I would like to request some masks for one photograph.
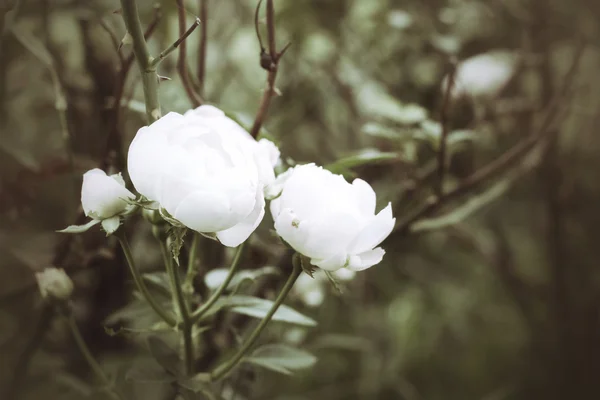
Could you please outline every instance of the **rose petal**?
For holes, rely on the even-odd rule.
[[[339,269],[344,267],[348,259],[348,253],[339,253],[324,259],[311,259],[312,264],[327,271],[335,271]]]
[[[230,247],[237,247],[247,239],[261,222],[265,213],[265,201],[262,193],[262,189],[258,189],[256,193],[255,206],[251,213],[242,221],[230,228],[216,233],[216,236],[223,245]]]
[[[175,218],[188,227],[196,231],[203,233],[211,233],[220,231],[232,227],[237,221],[231,218],[231,212],[228,198],[217,192],[198,191],[194,191],[182,200],[174,212],[169,211]]]
[[[349,246],[349,251],[354,254],[370,250],[381,243],[392,231],[395,223],[395,219],[392,216],[391,202],[386,207],[370,220],[358,235],[354,238]]]
[[[361,271],[366,269],[381,262],[385,253],[385,252],[382,248],[378,247],[374,249],[350,257],[348,266],[346,268],[353,271]]]
[[[124,211],[129,204],[123,199],[133,199],[136,197],[115,179],[106,175],[104,171],[96,168],[89,171],[84,174],[81,194],[81,201],[85,214],[94,218],[101,219],[109,218]]]
[[[368,215],[374,214],[376,205],[376,195],[373,189],[368,183],[361,179],[356,179],[352,182],[351,189],[353,194],[358,205],[358,208],[361,213]]]

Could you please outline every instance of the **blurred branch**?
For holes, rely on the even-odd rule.
[[[275,82],[277,74],[279,61],[291,43],[288,43],[279,53],[276,48],[276,41],[273,0],[266,0],[266,15],[269,49],[268,55],[262,47],[262,41],[258,29],[258,10],[263,0],[259,0],[255,16],[255,21],[258,39],[261,46],[261,52],[260,63],[263,68],[268,70],[267,85],[265,90],[250,133],[256,139],[266,117],[270,103],[276,93]]]
[[[179,44],[179,55],[177,63],[177,69],[184,88],[188,97],[194,108],[200,106],[204,101],[196,91],[193,86],[193,83],[190,77],[186,59],[187,53],[187,46],[185,40],[181,40]],[[179,34],[181,38],[185,39],[189,33],[186,36],[186,24],[185,11],[183,3],[183,0],[176,0],[178,13]],[[197,18],[193,28],[197,27],[199,21]]]
[[[440,140],[438,155],[438,180],[435,186],[435,192],[438,197],[443,196],[444,186],[444,182],[447,166],[447,139],[449,132],[449,125],[448,116],[451,103],[451,96],[455,81],[455,77],[457,68],[457,64],[455,60],[451,60],[450,70],[448,76],[448,81],[445,92],[441,112],[441,124],[442,130]]]
[[[158,78],[155,67],[151,66],[152,58],[148,50],[142,29],[135,0],[121,0],[122,12],[123,18],[128,32],[131,36],[133,41],[133,50],[142,78],[148,123],[150,124],[160,118],[161,114],[160,105],[158,99]]]
[[[563,80],[562,86],[549,103],[538,129],[533,133],[497,158],[475,172],[460,183],[452,190],[439,197],[433,197],[426,201],[424,205],[414,211],[396,225],[395,231],[404,234],[408,233],[415,222],[432,214],[450,201],[467,194],[489,180],[494,178],[509,169],[523,157],[527,155],[539,142],[552,132],[551,128],[556,116],[557,110],[571,85],[580,62],[586,43],[582,40],[578,45],[571,64]]]
[[[199,83],[199,93],[202,97],[204,93],[203,93],[205,84],[206,62],[207,41],[208,17],[208,0],[199,0],[200,11],[201,29],[201,35],[198,52],[198,71],[197,75]]]

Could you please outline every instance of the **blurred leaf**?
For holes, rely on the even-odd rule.
[[[263,276],[274,275],[279,275],[279,270],[272,266],[267,266],[253,270],[243,270],[234,275],[227,287],[227,290],[233,290],[246,280],[255,281]],[[205,283],[209,289],[214,290],[220,286],[228,273],[228,269],[224,268],[220,268],[208,272],[205,277]]]
[[[364,149],[355,154],[345,157],[323,167],[334,173],[341,173],[352,168],[364,165],[386,163],[396,161],[400,159],[399,154],[394,152],[382,152],[376,149]]]
[[[160,365],[169,372],[175,375],[181,374],[181,361],[178,352],[170,347],[167,343],[157,336],[150,336],[147,340],[150,351],[152,355]]]
[[[214,396],[211,390],[210,383],[210,373],[201,373],[189,378],[182,378],[177,381],[183,387],[191,391],[195,394],[200,393],[206,394],[207,392]]]
[[[219,299],[204,317],[203,319],[210,317],[222,309],[227,308],[233,312],[261,319],[265,317],[273,305],[272,301],[255,297],[242,295],[232,295],[227,298]],[[316,321],[296,311],[290,307],[282,304],[278,309],[273,316],[272,320],[313,327],[317,325]]]
[[[176,380],[175,376],[167,371],[159,365],[151,362],[146,362],[142,363],[139,363],[131,367],[126,374],[126,380],[142,382],[161,382],[168,383],[173,382]]]
[[[83,225],[71,225],[66,228],[62,230],[58,230],[57,232],[62,233],[69,233],[74,234],[86,232],[87,230],[101,222],[100,220],[92,219],[87,223]]]
[[[278,372],[288,375],[297,370],[309,368],[316,364],[317,358],[313,355],[305,351],[282,344],[270,344],[257,348],[249,357],[245,357],[244,361],[250,363]]]
[[[369,136],[391,140],[399,141],[411,139],[413,130],[409,130],[404,128],[391,127],[380,123],[374,122],[369,122],[362,126],[361,132]]]
[[[372,347],[372,346],[368,339],[361,337],[351,335],[339,334],[324,334],[317,338],[313,344],[313,347],[317,349],[326,348],[341,349],[355,351],[369,351]]]

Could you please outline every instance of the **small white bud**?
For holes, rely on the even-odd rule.
[[[66,300],[70,298],[74,288],[73,282],[72,281],[63,269],[61,269],[50,267],[41,272],[35,274],[41,295],[45,299],[51,299]]]

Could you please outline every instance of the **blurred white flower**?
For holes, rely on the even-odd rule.
[[[72,281],[63,269],[59,269],[51,267],[41,272],[35,274],[39,289],[42,297],[46,299],[47,298],[62,300],[67,300],[72,294],[74,287]]]
[[[492,99],[497,96],[510,80],[514,74],[518,64],[518,57],[513,53],[501,50],[496,50],[469,58],[459,64],[455,74],[454,84],[451,93],[452,98],[459,98],[467,95],[476,98],[483,98]],[[445,77],[441,87],[444,93],[448,83],[448,77]]]
[[[334,271],[345,267],[354,271],[364,270],[380,262],[385,254],[384,250],[378,246],[391,232],[395,223],[390,204],[376,215],[376,194],[368,183],[360,179],[356,179],[350,184],[340,175],[336,175],[313,164],[308,164],[296,167],[277,178],[272,188],[281,188],[281,195],[271,202],[271,211],[277,232],[292,248],[311,259],[312,264],[328,271]]]
[[[131,143],[128,155],[128,170],[135,188],[148,199],[155,201],[173,217],[189,228],[204,234],[213,234],[226,246],[235,247],[245,241],[258,225],[264,216],[264,188],[274,180],[273,168],[279,157],[279,151],[273,143],[265,139],[256,142],[243,128],[217,108],[206,105],[182,114],[171,112],[149,126],[140,129]]]
[[[135,197],[133,193],[126,189],[125,184],[120,174],[107,176],[105,172],[97,168],[86,172],[83,176],[83,181],[81,193],[81,203],[86,216],[100,220],[110,218],[125,211],[130,206],[125,199],[134,199]]]

